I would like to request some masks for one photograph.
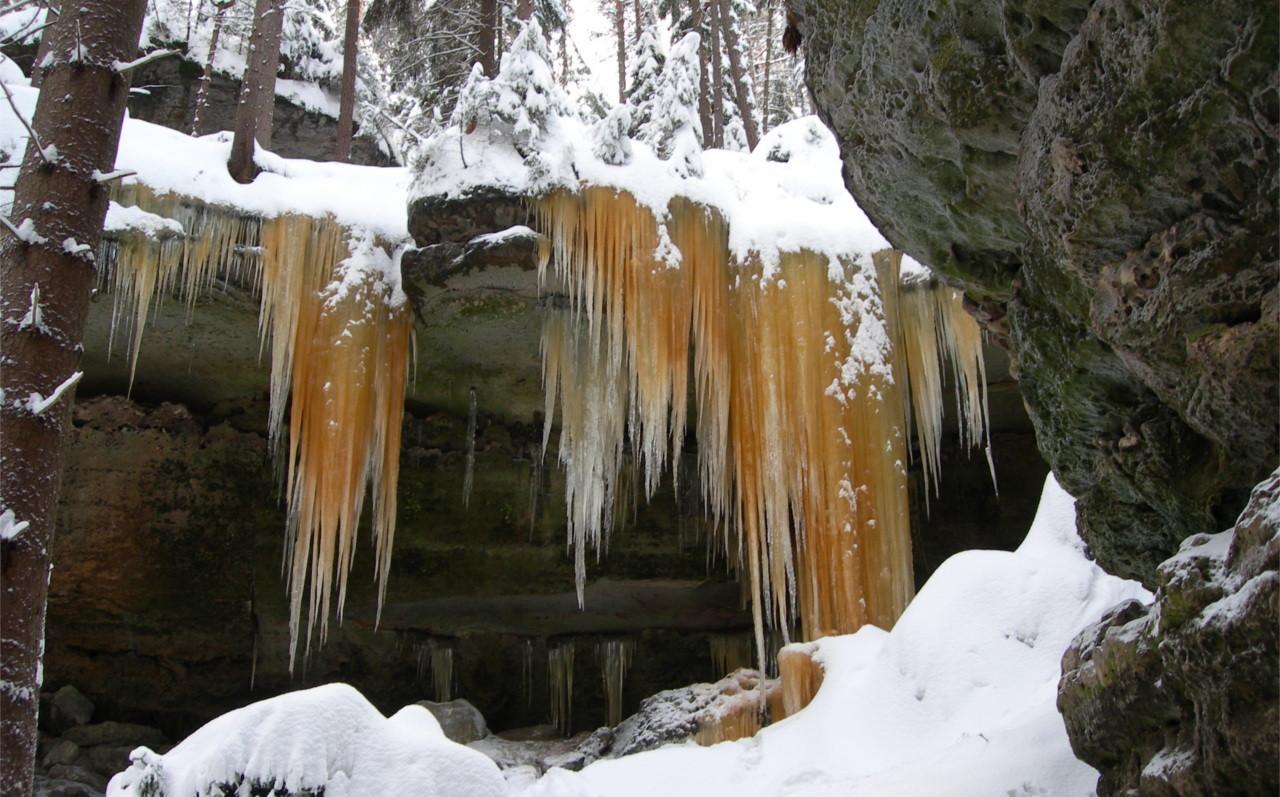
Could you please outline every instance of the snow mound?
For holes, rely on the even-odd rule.
[[[749,739],[710,747],[678,746],[595,763],[576,774],[555,769],[524,792],[530,797],[661,795],[721,795],[773,797],[780,795],[1092,795],[1098,773],[1073,756],[1055,701],[1061,656],[1074,636],[1111,606],[1125,599],[1152,599],[1140,585],[1108,575],[1084,557],[1084,547],[1075,532],[1074,500],[1049,476],[1043,491],[1039,510],[1025,541],[1016,552],[968,551],[948,559],[929,580],[891,632],[868,626],[852,635],[822,639],[815,646],[826,677],[809,707]]]
[[[107,797],[198,797],[272,789],[276,795],[322,793],[329,797],[361,797],[368,794],[392,797],[499,797],[505,793],[504,777],[484,755],[448,740],[432,714],[417,704],[405,707],[388,720],[353,688],[344,684],[331,684],[263,700],[212,720],[162,757],[142,746],[131,754],[132,766],[112,779],[107,788]]]

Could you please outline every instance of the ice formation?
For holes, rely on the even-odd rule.
[[[633,639],[607,639],[597,643],[596,652],[601,671],[607,706],[607,724],[611,726],[618,725],[622,721],[623,695],[626,675],[634,653],[635,643]]]
[[[573,674],[575,655],[575,646],[572,638],[547,644],[547,665],[548,699],[551,723],[564,735],[568,736],[571,726],[573,683]]]
[[[753,659],[750,636],[743,634],[713,634],[708,637],[710,659],[714,677],[721,677],[742,668],[750,667]]]
[[[131,183],[116,188],[115,204],[177,222],[183,234],[154,235],[149,229],[117,228],[104,244],[102,278],[111,282],[114,322],[131,327],[131,375],[151,307],[173,293],[189,306],[220,280],[246,285],[261,295],[259,326],[263,349],[270,351],[270,437],[274,451],[284,449],[288,514],[285,563],[290,595],[291,667],[296,655],[304,595],[308,606],[304,649],[309,649],[318,619],[320,641],[325,637],[336,585],[337,615],[340,621],[367,483],[373,495],[373,524],[380,611],[395,531],[401,425],[413,322],[398,286],[398,266],[385,251],[391,246],[368,233],[353,231],[331,217],[291,213],[264,217]]]

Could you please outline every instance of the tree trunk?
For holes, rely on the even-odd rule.
[[[496,76],[497,70],[497,62],[495,45],[498,15],[497,8],[497,0],[480,0],[480,16],[478,49],[480,62],[485,75],[491,78]]]
[[[561,67],[560,86],[567,87],[569,78],[570,68],[570,63],[567,28],[560,30],[560,45]]]
[[[617,50],[618,90],[619,103],[625,102],[626,94],[626,61],[625,0],[614,0],[614,20]]]
[[[41,84],[43,71],[40,66],[49,51],[49,45],[51,41],[50,28],[46,28],[40,39],[33,63],[30,81],[31,86],[39,88]],[[45,25],[49,23],[60,7],[60,3],[55,0],[49,0],[40,4],[46,9]]]
[[[633,0],[634,22],[633,43],[638,43],[644,26],[642,7],[641,0]]]
[[[247,56],[247,66],[243,79],[236,114],[235,128],[229,163],[229,170],[234,180],[243,183],[252,182],[256,172],[254,162],[255,142],[265,149],[270,144],[272,119],[275,97],[275,82],[279,64],[280,46],[284,7],[284,0],[256,0],[253,31]]]
[[[360,0],[348,0],[344,49],[344,57],[338,125],[335,149],[335,160],[346,163],[350,160],[354,123],[354,113],[360,13]]]
[[[699,49],[699,77],[700,86],[699,97],[699,116],[702,128],[702,135],[701,139],[704,147],[712,140],[713,128],[710,97],[710,84],[706,45],[708,39],[703,8],[703,0],[689,0],[691,12],[690,19],[690,27],[699,33],[702,38],[702,45]]]
[[[219,0],[215,4],[213,28],[211,34],[208,54],[194,103],[194,108],[191,126],[191,135],[196,136],[201,134],[200,125],[203,112],[207,106],[209,87],[211,83],[216,54],[227,9],[234,5],[234,0]]]
[[[518,19],[522,21],[527,21],[532,17],[533,11],[533,0],[517,0],[516,7],[516,14]]]
[[[4,354],[0,408],[0,493],[6,520],[29,524],[17,535],[11,522],[0,546],[0,781],[0,792],[7,797],[26,797],[31,792],[37,734],[36,716],[54,521],[63,462],[63,439],[69,427],[71,403],[90,299],[96,279],[94,256],[100,242],[109,190],[92,177],[95,170],[105,173],[113,169],[130,81],[109,65],[135,57],[147,0],[80,0],[65,5],[61,17],[45,32],[53,56],[45,72],[32,126],[53,162],[45,162],[35,141],[29,142],[16,184],[11,222],[32,232],[20,238],[6,231],[0,245],[0,347]],[[79,44],[85,56],[74,63],[68,60]]]
[[[769,0],[766,6],[767,19],[763,82],[763,95],[762,120],[763,132],[767,132],[770,126],[771,108],[770,104],[771,98],[771,68],[773,56],[775,21],[776,12],[773,0]]]
[[[708,23],[709,28],[712,72],[711,85],[711,106],[713,126],[713,136],[710,147],[723,147],[725,118],[724,109],[724,79],[722,63],[721,32],[721,7],[717,0],[709,0],[710,16]]]
[[[730,8],[729,0],[715,0],[719,8],[719,27],[722,33],[729,62],[730,74],[733,84],[735,99],[745,130],[749,148],[754,150],[759,140],[759,131],[747,88],[747,80],[741,61],[741,55],[739,47],[739,40]]]

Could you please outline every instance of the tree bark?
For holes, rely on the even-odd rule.
[[[773,0],[768,0],[766,7],[767,20],[764,67],[763,74],[763,95],[762,120],[763,132],[767,132],[770,125],[771,109],[770,105],[771,97],[771,67],[773,58],[774,44],[775,18],[776,12]]]
[[[496,44],[496,34],[498,23],[498,17],[497,0],[480,0],[480,16],[478,49],[480,62],[485,75],[491,78],[496,76],[497,71]]]
[[[49,51],[49,44],[51,40],[50,29],[46,29],[40,39],[33,63],[30,81],[32,87],[39,88],[42,81],[42,70],[40,65]],[[55,0],[49,0],[40,4],[46,9],[45,24],[53,20],[49,18],[59,11],[60,3]]]
[[[626,37],[625,0],[614,0],[614,22],[617,47],[618,93],[618,103],[624,103],[626,98]]]
[[[208,103],[208,94],[218,46],[227,9],[234,5],[234,0],[219,0],[215,3],[213,27],[211,35],[208,54],[195,99],[191,130],[192,136],[201,135],[200,126],[202,114]]]
[[[633,43],[638,43],[644,26],[643,15],[641,0],[633,0],[634,20],[634,30],[632,39]]]
[[[533,0],[517,0],[516,7],[516,14],[518,19],[522,21],[526,21],[532,17],[533,11]]]
[[[63,440],[69,424],[75,374],[80,361],[89,301],[96,279],[94,256],[100,242],[109,192],[93,175],[113,169],[130,82],[111,65],[135,57],[147,0],[82,0],[66,4],[54,25],[46,30],[51,54],[32,125],[49,158],[47,162],[35,140],[29,142],[17,181],[10,223],[33,232],[20,238],[7,230],[0,241],[0,350],[2,357],[0,411],[0,496],[6,516],[29,525],[19,534],[0,541],[0,763],[0,792],[7,797],[25,797],[31,793],[37,733],[36,716],[53,532],[63,458]],[[69,60],[79,44],[86,56],[80,61]],[[40,399],[58,398],[46,407]]]
[[[700,67],[699,116],[702,127],[702,140],[704,148],[712,139],[713,129],[710,96],[710,84],[706,44],[709,40],[707,33],[703,8],[703,0],[689,0],[691,12],[690,19],[690,27],[699,33],[702,38],[703,45],[699,49],[699,61]]]
[[[255,143],[264,148],[270,146],[276,77],[279,65],[280,45],[284,7],[284,0],[256,0],[252,35],[236,113],[235,128],[228,169],[234,179],[242,183],[251,182],[256,174],[254,162]]]
[[[342,162],[349,162],[354,128],[354,113],[360,13],[360,0],[348,0],[344,49],[344,57],[339,114],[335,152],[335,160]]]
[[[712,75],[711,82],[711,105],[713,128],[713,137],[710,143],[711,147],[723,147],[725,118],[724,109],[724,79],[722,63],[721,30],[721,7],[717,0],[709,0],[710,16],[708,23],[710,39]]]
[[[735,99],[744,127],[749,148],[754,150],[759,140],[759,133],[753,109],[749,100],[746,77],[741,61],[738,36],[734,25],[728,0],[715,0],[719,8],[719,25],[728,57],[731,77],[733,84]]]

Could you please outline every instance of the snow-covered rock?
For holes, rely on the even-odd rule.
[[[237,793],[241,787],[271,789],[279,797],[321,792],[328,797],[361,797],[365,795],[420,797],[501,797],[506,783],[495,765],[479,753],[446,739],[436,719],[422,706],[410,705],[386,719],[350,685],[331,684],[267,699],[212,720],[162,757],[143,746],[134,751],[130,768],[114,777],[107,788],[108,797],[197,797]]]

